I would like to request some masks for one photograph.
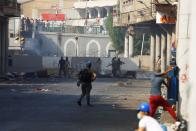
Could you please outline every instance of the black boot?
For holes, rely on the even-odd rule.
[[[77,104],[80,106],[82,106],[81,102],[83,98],[85,95],[83,94],[82,93],[79,99],[78,98]]]
[[[94,106],[91,104],[90,103],[90,96],[86,96],[87,102],[87,106],[92,107]]]
[[[77,101],[77,104],[80,106],[82,106],[81,101]]]

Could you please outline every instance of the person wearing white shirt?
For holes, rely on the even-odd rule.
[[[158,123],[156,119],[153,118],[148,115],[150,111],[150,107],[148,103],[142,103],[139,105],[137,117],[140,121],[139,120],[139,125],[138,129],[134,130],[137,131],[163,131],[163,129],[159,123]]]

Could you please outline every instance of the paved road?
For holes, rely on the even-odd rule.
[[[128,86],[123,83],[123,81],[127,83],[127,79],[97,79],[97,81],[93,83],[92,102],[95,106],[93,107],[87,107],[84,99],[83,103],[83,107],[79,107],[76,102],[80,94],[80,89],[76,87],[74,80],[47,82],[42,83],[37,81],[35,85],[33,82],[23,84],[20,82],[15,83],[5,84],[0,83],[0,131],[133,131],[137,125],[136,112],[136,105],[143,100],[147,99],[149,90],[149,82],[145,80],[129,80],[128,82]]]

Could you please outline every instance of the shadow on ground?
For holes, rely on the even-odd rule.
[[[112,104],[107,104],[101,101],[102,96],[98,96],[92,100],[95,105],[94,107],[87,107],[85,104],[85,100],[83,101],[83,105],[84,106],[80,107],[75,103],[79,96],[77,93],[73,94],[65,92],[63,94],[60,89],[55,92],[51,91],[43,91],[37,90],[37,85],[28,86],[22,85],[16,86],[7,86],[3,85],[5,86],[0,86],[0,123],[0,131],[133,131],[137,125],[136,114],[136,110],[130,110],[112,106]]]

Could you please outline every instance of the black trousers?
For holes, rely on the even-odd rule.
[[[92,88],[92,84],[90,83],[82,83],[81,87],[82,93],[78,101],[80,101],[80,103],[85,96],[86,96],[87,105],[88,104],[90,104],[90,93]]]
[[[65,77],[66,71],[65,73],[65,68],[59,68],[59,76],[61,76],[62,71],[64,75]]]

